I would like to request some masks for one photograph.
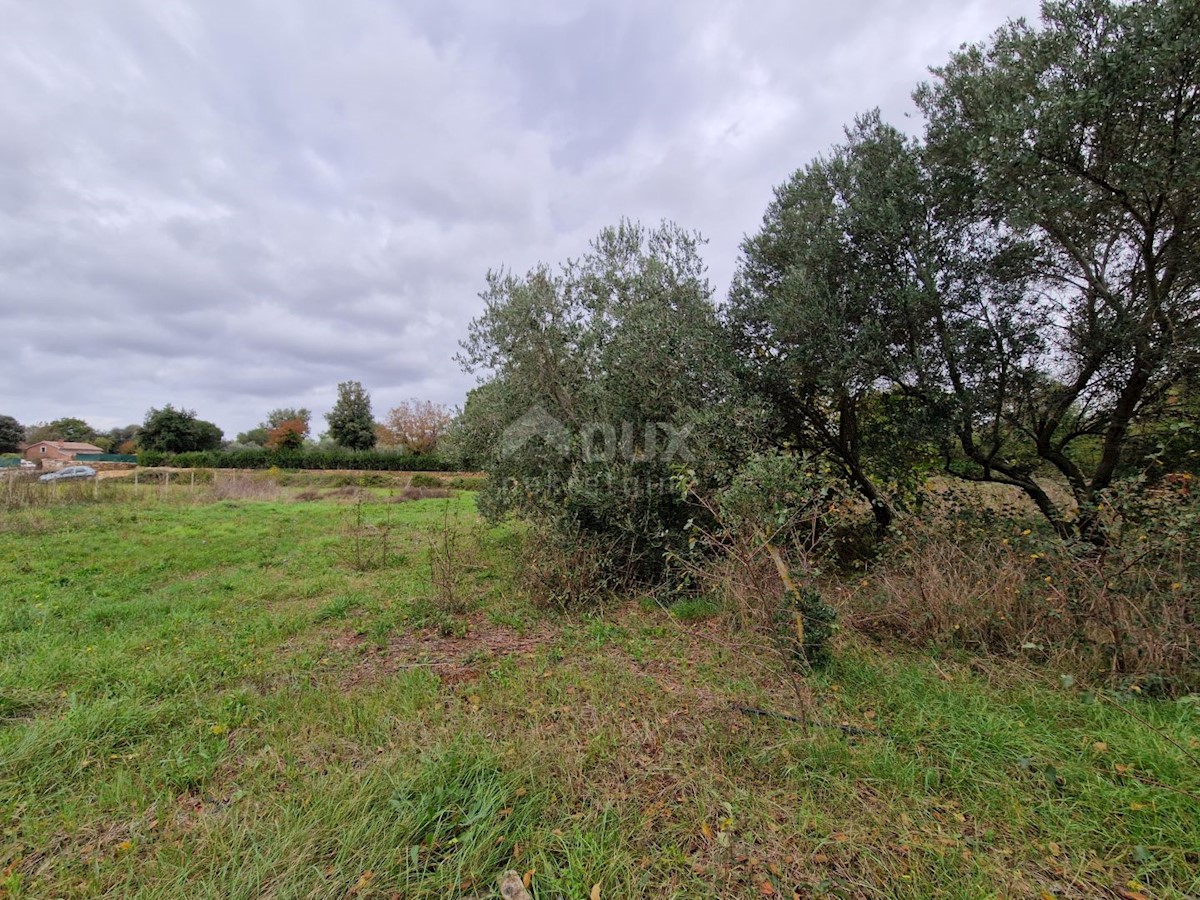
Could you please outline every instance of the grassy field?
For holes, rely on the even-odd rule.
[[[1180,897],[1200,895],[1200,781],[1197,704],[1094,696],[1058,682],[1057,674],[888,651],[842,634],[832,668],[812,679],[822,725],[807,729],[783,718],[745,715],[736,703],[789,714],[795,705],[786,684],[732,638],[711,607],[694,601],[668,609],[637,597],[587,614],[555,614],[532,608],[512,567],[518,536],[478,525],[472,493],[399,503],[389,490],[322,493],[305,503],[286,490],[263,499],[213,501],[182,486],[143,492],[107,485],[101,498],[0,514],[0,897],[490,897],[502,869],[528,872],[535,897]]]

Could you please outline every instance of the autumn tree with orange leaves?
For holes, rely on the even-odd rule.
[[[390,446],[401,447],[413,453],[425,454],[434,452],[440,439],[445,435],[453,418],[453,414],[449,407],[439,403],[414,399],[403,403],[389,411],[379,427],[380,443]]]

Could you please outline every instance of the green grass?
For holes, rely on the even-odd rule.
[[[882,650],[842,637],[833,667],[812,679],[822,723],[848,723],[884,734],[864,737],[736,712],[734,702],[794,713],[787,685],[729,645],[714,606],[692,600],[671,610],[630,601],[589,615],[550,615],[527,604],[512,566],[513,534],[477,526],[471,495],[396,504],[376,490],[362,506],[338,500],[207,503],[183,486],[139,494],[105,485],[105,496],[0,515],[0,896],[261,897],[491,897],[501,869],[530,870],[537,898],[586,897],[597,883],[603,897],[869,896],[878,897],[1092,896],[1119,888],[1164,898],[1200,892],[1199,770],[1178,745],[1199,756],[1196,704],[1094,698],[1044,677],[994,665],[982,675],[966,665]],[[430,583],[428,543],[447,520],[463,531],[465,613],[446,611]],[[369,567],[355,565],[354,541],[388,545]]]

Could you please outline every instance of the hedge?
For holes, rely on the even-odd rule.
[[[283,469],[397,471],[455,471],[457,467],[442,458],[432,455],[371,451],[331,450],[294,450],[240,449],[223,451],[199,451],[174,454],[155,451],[144,451],[138,454],[138,464],[145,467],[172,466],[184,468]]]

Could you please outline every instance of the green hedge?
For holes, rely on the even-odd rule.
[[[322,450],[274,451],[264,449],[242,449],[223,451],[202,451],[173,454],[154,451],[143,451],[138,456],[139,465],[148,467],[173,466],[185,468],[296,469],[392,471],[455,471],[455,466],[437,456],[376,451]]]

